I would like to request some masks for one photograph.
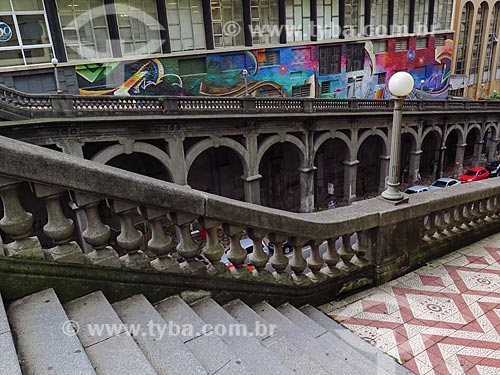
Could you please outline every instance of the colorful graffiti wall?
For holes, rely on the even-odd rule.
[[[434,36],[428,36],[425,48],[417,48],[416,37],[393,39],[373,42],[322,44],[232,52],[141,60],[135,61],[80,65],[76,67],[81,95],[124,95],[237,96],[251,95],[257,97],[368,98],[386,98],[390,96],[386,89],[387,80],[396,71],[408,71],[415,78],[415,88],[409,96],[417,98],[447,98],[453,43],[452,39],[446,38],[441,46],[435,46]],[[380,53],[380,43],[385,43]],[[373,43],[378,43],[375,51]]]

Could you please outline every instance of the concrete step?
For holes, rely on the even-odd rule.
[[[193,354],[203,365],[210,374],[217,373],[217,375],[246,374],[251,374],[251,371],[223,340],[213,334],[213,331],[209,330],[204,321],[178,296],[172,296],[162,301],[155,306],[157,310],[165,321],[170,322],[179,330],[179,337]]]
[[[291,342],[273,326],[271,328],[270,324],[247,305],[240,300],[235,300],[224,305],[224,309],[236,320],[240,323],[247,325],[249,331],[257,338],[262,341],[260,343],[270,350],[289,368],[296,374],[305,375],[315,374],[320,375],[327,375],[331,373],[328,370],[323,368],[314,360],[307,355],[309,354],[302,350],[301,343],[297,342]],[[255,328],[257,322],[273,330],[271,335],[265,336],[256,335]]]
[[[322,336],[315,338],[310,337],[298,326],[291,321],[268,303],[264,301],[256,304],[252,308],[269,323],[276,325],[278,332],[286,337],[291,342],[300,345],[301,350],[305,351],[312,359],[317,361],[323,368],[330,369],[335,369],[335,375],[349,375],[354,373],[358,373],[356,367],[356,363],[352,363],[343,355],[339,356],[337,349],[332,347],[330,341]]]
[[[134,325],[141,328],[141,332],[133,337],[140,348],[159,375],[182,375],[186,374],[195,375],[208,374],[202,365],[187,348],[182,341],[178,338],[158,312],[143,295],[137,295],[113,304],[113,307],[123,323],[130,325]]]
[[[17,375],[21,375],[21,371],[10,328],[9,324],[1,296],[0,297],[0,374]],[[0,239],[0,248],[2,245]]]
[[[255,374],[267,375],[270,374],[277,374],[287,375],[292,371],[284,365],[274,354],[261,344],[259,340],[254,337],[254,332],[249,332],[246,324],[242,324],[237,321],[230,315],[218,304],[212,298],[203,298],[190,306],[207,324],[218,327],[224,327],[223,334],[219,336],[243,361],[252,371]],[[264,329],[268,326],[262,326]]]
[[[278,311],[286,317],[293,323],[301,328],[305,334],[314,339],[321,337],[322,340],[327,340],[331,343],[329,347],[336,356],[347,358],[348,363],[356,363],[356,367],[359,373],[370,373],[373,368],[373,363],[353,348],[347,345],[341,340],[340,340],[326,329],[289,303],[285,303],[277,308]]]
[[[389,374],[406,375],[411,375],[412,373],[389,356],[371,345],[317,309],[309,305],[302,306],[300,310],[312,320],[327,330],[341,342],[342,347],[349,347],[356,351],[367,359],[372,365],[372,371],[382,371]]]
[[[98,375],[134,375],[138,374],[145,375],[157,375],[155,371],[132,337],[128,333],[126,328],[102,292],[98,291],[69,302],[64,306],[69,317],[79,325],[78,336]],[[97,328],[102,330],[101,332],[93,331]]]
[[[74,334],[67,316],[60,302],[53,289],[48,289],[15,301],[9,305],[7,311],[13,332],[15,333],[18,353],[23,373],[27,375],[61,375],[74,374],[84,375],[96,374],[79,340]]]

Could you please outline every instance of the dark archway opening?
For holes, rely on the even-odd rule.
[[[261,200],[261,204],[270,207],[291,211],[298,211],[300,208],[300,175],[298,169],[300,166],[300,152],[295,145],[288,143],[277,143],[270,147],[263,156],[259,168],[259,172],[262,176],[260,187]]]
[[[314,164],[317,168],[315,172],[315,203],[317,207],[322,208],[327,206],[328,202],[332,198],[331,189],[333,186],[334,195],[333,193],[334,201],[338,202],[344,198],[344,167],[343,162],[346,158],[347,150],[346,144],[341,139],[329,139],[321,145],[316,154]]]
[[[440,137],[438,133],[434,131],[430,131],[425,137],[422,142],[422,152],[420,160],[419,172],[420,172],[422,179],[428,179],[432,180],[436,177],[438,166],[438,161],[440,145]]]
[[[222,146],[220,147],[207,149],[198,156],[193,163],[188,173],[188,183],[192,188],[226,197],[244,201],[245,197],[244,190],[244,183],[241,177],[244,173],[244,171],[239,154],[231,148]]]
[[[401,153],[400,170],[400,174],[402,183],[409,183],[409,177],[410,167],[411,153],[415,148],[414,143],[414,139],[412,135],[407,133],[403,133],[401,137]]]
[[[115,157],[106,163],[108,165],[132,172],[170,182],[174,182],[168,170],[155,158],[150,155],[139,153],[133,153],[131,154],[122,154]]]
[[[446,149],[444,152],[444,161],[443,165],[444,169],[443,173],[444,172],[446,176],[450,173],[450,169],[454,168],[455,164],[457,149],[458,140],[459,140],[458,134],[458,130],[454,129],[449,134],[447,138],[445,143]]]
[[[474,152],[476,145],[479,141],[480,140],[479,136],[479,132],[478,129],[474,128],[467,134],[465,151],[464,152],[464,163],[468,166],[470,166],[473,162]]]
[[[379,136],[371,135],[364,140],[359,149],[357,158],[359,162],[357,173],[357,178],[356,195],[360,197],[366,196],[366,194],[374,193],[378,193],[378,188],[380,184],[381,161],[380,160],[381,155],[384,148],[383,141]]]

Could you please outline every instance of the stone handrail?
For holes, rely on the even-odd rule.
[[[334,112],[390,112],[393,107],[392,101],[383,99],[355,99],[267,98],[241,97],[229,98],[200,96],[196,97],[130,96],[93,96],[26,94],[0,85],[0,108],[9,109],[14,113],[21,114],[28,118],[73,117],[105,115],[122,116],[141,115],[185,115],[219,113],[240,114],[279,113],[294,113],[298,114]],[[405,111],[432,111],[500,111],[500,100],[483,100],[479,101],[461,100],[406,100],[404,107]]]
[[[3,205],[3,217],[0,221],[0,228],[6,244],[0,244],[0,253],[13,257],[24,257],[74,263],[88,263],[99,266],[120,267],[161,272],[215,276],[301,287],[359,274],[360,269],[375,270],[371,279],[354,280],[342,289],[355,288],[377,280],[386,280],[418,265],[438,253],[446,252],[498,230],[500,207],[500,178],[412,196],[407,204],[394,205],[380,199],[360,201],[348,207],[308,214],[291,213],[212,195],[0,136],[0,194]],[[49,244],[43,252],[39,239],[33,236],[33,216],[20,204],[19,185],[29,182],[34,195],[29,201],[44,202],[48,218],[34,218],[45,223],[43,230]],[[75,219],[64,213],[60,197],[69,195],[73,205],[84,217],[86,225],[80,234],[84,242],[75,243]],[[105,201],[110,214],[119,220],[119,233],[114,244],[118,246],[121,256],[111,246],[111,230],[103,221],[99,208]],[[245,263],[248,254],[239,243],[243,234],[253,240],[254,249],[249,258],[253,271]],[[228,258],[232,264],[231,269],[221,262],[225,249],[219,234],[222,230],[229,242]],[[198,242],[192,235],[193,223],[206,230],[206,241]],[[261,246],[265,237],[275,246],[270,258]],[[291,259],[284,255],[281,245],[285,239],[293,247]],[[304,245],[310,246],[310,255],[306,261],[303,256]],[[184,259],[181,263],[171,254],[175,251]],[[137,228],[138,221],[148,228],[141,232]],[[82,251],[85,244],[91,250],[84,255]],[[326,247],[326,252],[320,253],[320,246]],[[175,226],[177,230],[168,230],[169,226]]]

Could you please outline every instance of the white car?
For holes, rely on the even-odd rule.
[[[427,186],[419,185],[414,185],[416,186],[412,186],[406,189],[405,192],[407,194],[412,194],[425,192],[429,191],[429,188]]]
[[[429,186],[429,190],[435,190],[449,187],[453,186],[457,186],[462,183],[459,180],[451,178],[440,178],[435,181]]]

